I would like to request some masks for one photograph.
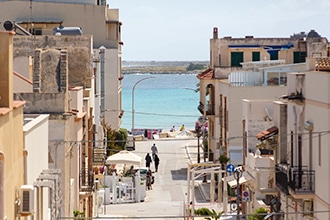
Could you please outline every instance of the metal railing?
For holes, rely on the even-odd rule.
[[[80,170],[79,177],[79,181],[80,191],[88,192],[92,191],[94,183],[93,170],[89,170],[86,168],[81,168]]]
[[[290,167],[288,175],[289,180],[288,184],[291,189],[296,193],[314,193],[315,189],[315,171],[313,170],[302,169],[305,167],[300,167],[294,166],[296,167]]]
[[[288,185],[287,167],[286,166],[284,167],[277,165],[276,166],[276,175],[275,173],[276,179],[276,184],[277,188],[281,190],[281,191],[287,195],[289,194]]]

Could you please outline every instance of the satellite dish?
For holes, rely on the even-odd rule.
[[[3,25],[3,26],[5,29],[5,30],[9,31],[13,30],[14,25],[13,24],[11,21],[5,21]]]

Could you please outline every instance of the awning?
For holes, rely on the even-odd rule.
[[[240,179],[239,178],[239,183],[240,185],[244,183],[249,183],[247,182],[253,181],[253,177],[248,174],[247,172],[243,172],[243,173]],[[232,188],[238,187],[237,186],[237,180],[236,180],[234,175],[230,175],[232,176],[225,177],[227,181],[227,184]]]
[[[262,133],[260,133],[255,136],[259,139],[258,140],[262,141],[271,137],[277,134],[278,134],[278,128],[275,126],[272,127],[266,130],[261,132]]]
[[[142,157],[139,156],[131,152],[124,150],[108,157],[106,161],[106,164],[124,164],[139,165],[137,166],[141,165],[142,161]]]

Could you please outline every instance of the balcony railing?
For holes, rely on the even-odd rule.
[[[93,174],[93,170],[90,170],[83,168],[80,171],[79,180],[80,186],[80,190],[86,192],[91,192],[93,188],[94,181]]]
[[[289,180],[288,184],[291,189],[296,193],[314,193],[315,189],[315,171],[313,170],[308,170],[304,167],[291,167],[288,174]]]
[[[276,165],[276,184],[277,188],[278,188],[284,193],[288,195],[289,194],[288,185],[287,167],[287,166]]]
[[[313,170],[307,170],[306,167],[300,167],[296,166],[292,167],[288,167],[287,165],[279,164],[280,165],[276,165],[276,186],[284,193],[289,194],[289,188],[295,193],[297,194],[302,193],[314,193],[315,189],[315,171]]]

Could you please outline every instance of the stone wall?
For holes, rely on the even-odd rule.
[[[85,88],[91,88],[92,60],[92,37],[84,35],[82,36],[14,36],[14,58],[24,56],[24,57],[29,56],[35,57],[35,50],[40,50],[44,53],[47,51],[48,54],[42,54],[43,59],[40,63],[40,71],[44,68],[48,68],[49,65],[54,66],[58,65],[58,59],[59,51],[66,50],[68,55],[68,74],[69,79],[68,83],[69,87],[82,86]],[[47,77],[46,75],[43,76]]]

